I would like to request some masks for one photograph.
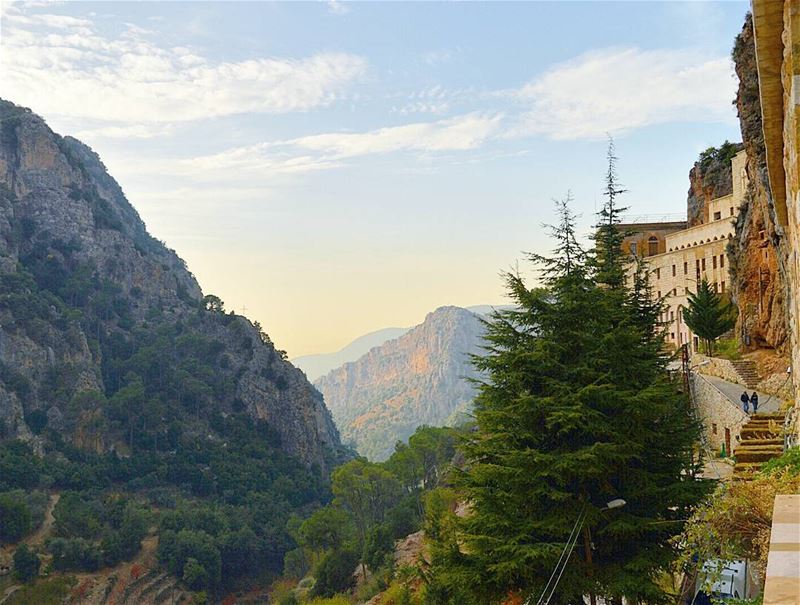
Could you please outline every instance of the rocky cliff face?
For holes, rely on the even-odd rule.
[[[213,438],[214,419],[237,413],[266,421],[279,437],[282,449],[308,463],[325,467],[330,452],[340,447],[337,431],[319,393],[275,349],[268,337],[244,317],[227,314],[214,299],[204,300],[200,287],[179,256],[149,235],[142,221],[94,152],[75,139],[54,134],[41,118],[25,109],[0,100],[0,438],[21,438],[45,448],[47,431],[54,430],[74,445],[100,451],[129,451],[140,440],[147,445],[169,442],[178,433]]]
[[[353,441],[360,453],[376,460],[382,460],[392,453],[396,441],[407,439],[417,427],[422,425],[441,426],[453,423],[468,410],[475,395],[475,389],[468,379],[478,377],[470,362],[470,354],[478,354],[484,327],[477,315],[459,307],[443,307],[429,314],[424,322],[404,335],[373,349],[355,362],[346,364],[315,382],[329,406],[346,442]]]
[[[752,348],[773,348],[783,354],[788,345],[787,334],[788,319],[786,305],[786,264],[789,253],[784,235],[777,218],[767,175],[765,150],[762,127],[752,18],[749,14],[741,33],[736,39],[733,54],[739,85],[736,102],[744,145],[747,152],[747,171],[750,183],[736,227],[736,235],[728,250],[733,284],[732,295],[739,309],[738,332],[744,342]]]
[[[726,141],[719,149],[710,149],[702,153],[700,158],[689,171],[690,188],[687,195],[687,218],[689,227],[709,222],[707,214],[707,203],[712,200],[732,193],[731,159],[743,148],[743,144],[734,144]]]

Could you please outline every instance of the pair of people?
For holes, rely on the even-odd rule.
[[[745,413],[749,414],[749,408],[751,403],[753,407],[753,414],[757,414],[759,402],[758,394],[754,391],[751,396],[748,396],[748,392],[744,391],[740,398],[742,402],[743,410]]]

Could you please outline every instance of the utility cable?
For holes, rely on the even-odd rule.
[[[556,573],[561,565],[568,548],[571,552],[570,544],[573,540],[573,535],[577,540],[577,535],[580,531],[580,527],[585,516],[586,505],[585,504],[574,524],[568,539],[565,544],[558,561],[551,574],[538,600],[536,605],[542,605],[542,601]],[[531,594],[525,602],[524,605],[530,605],[530,601],[533,595]]]

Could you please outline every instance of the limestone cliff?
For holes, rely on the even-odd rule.
[[[317,380],[315,384],[325,397],[345,441],[353,441],[361,454],[376,460],[385,459],[392,452],[396,441],[407,439],[419,425],[441,426],[455,422],[469,410],[476,391],[468,379],[478,377],[470,362],[470,354],[480,353],[483,324],[476,314],[458,307],[442,307],[429,314],[424,322],[400,337],[373,349],[355,362],[348,363]]]
[[[699,159],[689,172],[690,188],[687,195],[687,214],[688,226],[691,227],[709,222],[708,211],[708,202],[722,196],[732,193],[731,159],[743,148],[742,144],[730,143],[726,141],[719,149],[711,148],[702,153]]]
[[[748,157],[746,168],[750,182],[736,226],[736,235],[728,249],[732,282],[732,296],[739,309],[738,332],[743,342],[751,348],[773,348],[783,354],[788,345],[787,336],[788,319],[786,305],[786,261],[789,253],[783,231],[779,225],[770,189],[766,166],[766,157],[762,127],[758,77],[752,23],[752,18],[749,14],[742,31],[736,39],[733,55],[739,85],[736,102],[744,145]]]
[[[236,413],[266,421],[279,438],[282,449],[306,462],[324,468],[330,453],[340,447],[338,434],[321,397],[304,376],[277,352],[267,336],[244,317],[229,314],[213,299],[205,300],[198,284],[176,253],[150,236],[137,213],[95,153],[76,139],[56,135],[35,113],[0,100],[0,438],[22,438],[43,449],[51,430],[74,445],[98,451],[128,451],[135,445],[158,448],[180,434],[214,438],[214,420]]]

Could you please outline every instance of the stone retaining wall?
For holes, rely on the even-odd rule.
[[[691,357],[691,365],[696,368],[700,373],[721,378],[727,381],[742,384],[742,379],[730,360],[715,357],[711,357],[696,353]]]
[[[698,353],[692,356],[691,363],[701,374],[718,377],[742,385],[743,381],[730,360],[702,355]],[[767,376],[760,380],[755,390],[759,392],[774,396],[783,401],[794,401],[794,383],[784,371]]]
[[[725,447],[729,456],[738,443],[742,426],[747,422],[749,417],[725,395],[710,382],[697,372],[692,372],[691,377],[693,399],[700,419],[702,423],[707,443],[713,454],[719,453],[722,446],[726,441],[726,428],[729,433],[730,444]]]

